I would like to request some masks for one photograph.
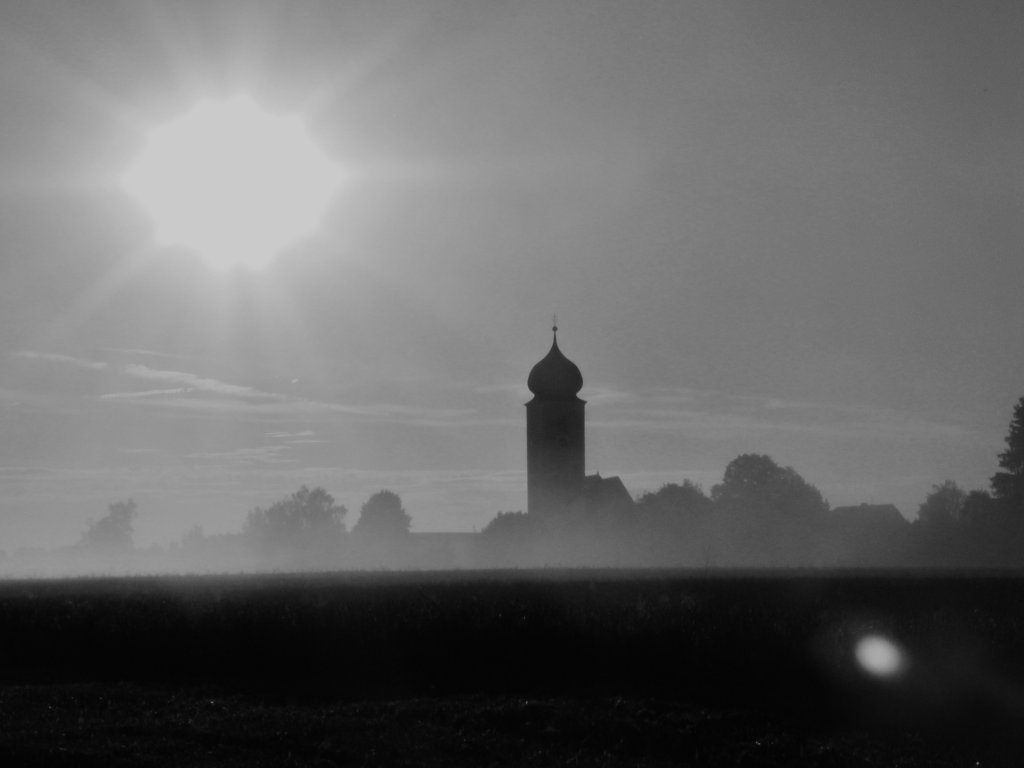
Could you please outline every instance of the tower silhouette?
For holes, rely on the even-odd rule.
[[[584,401],[577,396],[583,385],[582,375],[578,367],[564,356],[557,345],[557,323],[553,328],[553,342],[548,354],[531,369],[527,384],[534,397],[526,404],[527,418],[527,484],[529,513],[543,515],[558,511],[578,498],[583,490],[585,474]]]

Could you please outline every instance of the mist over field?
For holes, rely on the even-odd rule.
[[[993,493],[977,490],[966,493],[951,481],[935,485],[910,524],[893,505],[866,504],[833,509],[818,490],[792,468],[779,466],[769,456],[748,454],[733,460],[708,495],[694,482],[673,483],[631,499],[617,479],[589,478],[585,490],[570,503],[540,506],[532,512],[498,512],[482,531],[469,533],[417,532],[399,494],[385,489],[370,495],[355,519],[324,488],[302,488],[268,506],[250,509],[239,532],[208,535],[198,525],[169,546],[136,547],[132,529],[140,513],[133,499],[111,503],[105,516],[92,520],[74,547],[22,549],[0,555],[0,574],[13,577],[40,576],[387,570],[487,570],[517,568],[660,568],[708,571],[719,569],[926,569],[1009,570],[1024,567],[1024,523],[1016,507],[1024,482],[1024,472],[1013,471],[1024,443],[1024,397],[1015,412],[1002,462],[1007,471],[993,475]]]

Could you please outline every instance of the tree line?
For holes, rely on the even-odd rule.
[[[239,533],[208,536],[197,526],[162,553],[153,548],[144,564],[133,544],[133,526],[139,512],[132,498],[111,503],[105,516],[89,524],[71,555],[94,570],[115,569],[132,558],[147,570],[162,558],[173,566],[205,570],[373,567],[476,567],[561,565],[692,566],[956,566],[995,567],[1024,565],[1024,396],[1016,403],[996,472],[985,490],[964,491],[951,479],[933,486],[911,524],[891,505],[863,505],[833,509],[820,491],[791,467],[781,466],[765,454],[742,454],[728,464],[721,481],[706,492],[695,482],[671,483],[633,499],[590,497],[547,517],[518,512],[498,512],[469,550],[456,559],[443,542],[433,548],[411,544],[411,518],[397,493],[384,489],[368,497],[350,531],[346,526],[347,510],[324,489],[303,487],[268,506],[249,510]]]
[[[542,518],[519,512],[498,513],[483,532],[497,558],[511,564],[539,564],[551,560],[655,565],[740,566],[1020,567],[1024,565],[1024,396],[1016,403],[1006,438],[1006,449],[998,454],[998,471],[991,477],[989,489],[965,492],[951,479],[935,485],[919,507],[914,522],[906,521],[893,505],[877,504],[832,508],[820,491],[791,467],[780,466],[768,455],[743,454],[728,464],[721,481],[706,494],[695,482],[671,483],[627,503],[604,504],[601,499],[559,517]]]
[[[205,535],[201,527],[195,525],[167,552],[151,552],[184,566],[195,566],[203,569],[268,567],[276,568],[330,567],[339,565],[338,556],[345,549],[379,555],[384,548],[399,548],[409,536],[412,521],[398,494],[386,489],[373,493],[361,507],[359,517],[350,532],[346,526],[347,508],[336,503],[332,495],[320,487],[311,489],[304,485],[298,490],[266,507],[255,507],[247,513],[239,534]],[[89,523],[79,543],[69,554],[115,567],[139,554],[133,540],[137,506],[133,499],[110,503],[106,515]]]
[[[1011,525],[1024,516],[1024,396],[1015,406],[1005,441],[1007,448],[998,455],[999,470],[989,479],[990,490],[977,489],[966,492],[950,479],[933,486],[932,491],[918,509],[918,519],[923,524],[940,529],[956,527],[1001,526]]]

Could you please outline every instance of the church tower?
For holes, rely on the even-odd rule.
[[[585,473],[584,401],[577,396],[584,383],[579,368],[562,354],[557,344],[557,324],[553,328],[553,343],[547,355],[531,369],[527,384],[534,396],[527,404],[527,469],[528,513],[541,515],[556,511],[580,497],[583,490]]]

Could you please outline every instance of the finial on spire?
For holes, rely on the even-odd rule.
[[[552,317],[553,325],[552,329],[553,333],[557,333],[558,328],[557,321],[557,313],[555,313]]]

